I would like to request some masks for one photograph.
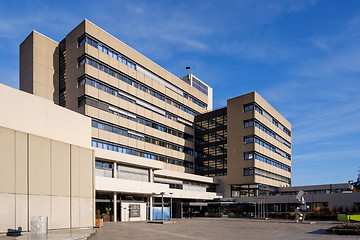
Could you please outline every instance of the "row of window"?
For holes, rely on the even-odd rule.
[[[131,97],[127,94],[115,88],[101,82],[97,80],[92,79],[88,77],[84,77],[78,81],[78,87],[82,86],[86,84],[94,87],[111,94],[124,100],[137,105],[145,108],[151,111],[164,116],[175,121],[177,121],[177,117],[171,114],[165,112],[165,114],[164,115],[164,111],[150,104],[144,104],[140,99],[140,101],[135,98],[136,97]]]
[[[107,131],[117,134],[125,136],[138,140],[143,141],[157,145],[168,148],[174,150],[186,153],[187,154],[193,155],[193,150],[189,148],[177,145],[160,140],[149,136],[145,136],[141,134],[132,133],[132,132],[125,129],[120,128],[98,120],[93,119],[92,122],[92,127],[93,127]]]
[[[119,116],[139,123],[144,125],[167,133],[184,139],[192,142],[193,140],[193,136],[189,134],[173,129],[152,121],[146,119],[138,116],[134,114],[130,114],[125,111],[121,110],[122,111],[113,111],[117,109],[113,108],[113,110],[109,108],[109,104],[101,102],[98,100],[85,96],[78,100],[78,106],[82,106],[86,104],[91,106],[105,111]]]
[[[254,142],[276,153],[284,157],[285,158],[290,160],[291,158],[291,156],[283,151],[270,144],[262,139],[256,136],[245,136],[244,139],[244,143],[246,144],[250,143],[254,143]]]
[[[291,168],[288,166],[284,164],[280,163],[277,161],[271,159],[255,152],[245,152],[244,155],[244,160],[256,159],[261,161],[263,162],[279,168],[289,172],[291,172]]]
[[[206,147],[205,147],[201,149],[197,149],[196,154],[196,158],[205,158],[217,156],[221,156],[227,154],[227,144],[223,144],[221,145]]]
[[[221,115],[223,116],[218,116],[213,118],[204,120],[202,121],[196,122],[196,130],[199,131],[203,131],[220,127],[222,127],[227,125],[227,115]]]
[[[275,195],[276,192],[277,194],[277,188],[275,187],[270,186],[262,184],[245,184],[241,185],[231,185],[231,196],[234,197],[246,197],[265,196],[271,196]]]
[[[129,84],[130,85],[135,87],[163,101],[176,107],[189,114],[194,116],[198,114],[200,114],[199,113],[171,99],[160,93],[152,89],[147,87],[140,83],[122,75],[116,70],[106,66],[98,61],[85,56],[84,59],[79,60],[79,65],[86,63],[120,80]],[[120,91],[118,90],[113,90],[116,91]]]
[[[193,76],[192,79],[192,86],[196,89],[203,93],[203,94],[208,95],[208,87],[204,84],[202,83]]]
[[[95,161],[95,166],[96,168],[107,169],[113,169],[113,163],[109,162],[97,161]]]
[[[139,70],[137,67],[137,65],[119,53],[113,49],[109,48],[105,44],[101,43],[93,38],[86,35],[82,37],[78,40],[78,42],[79,46],[84,45],[82,44],[88,43],[89,45],[94,47],[105,53],[124,64],[135,70]],[[190,99],[192,102],[205,109],[207,109],[207,105],[196,98],[182,91],[178,92],[182,92],[182,96],[187,99]],[[152,76],[153,74],[145,74],[149,77],[154,80]],[[142,70],[147,72],[149,71],[141,67]],[[171,89],[175,88],[177,87],[173,86],[168,89]]]
[[[103,44],[86,36],[84,36],[78,40],[79,47],[80,46],[86,43],[85,42],[101,51],[115,59],[124,64],[135,70],[136,70],[136,65],[131,61],[122,55],[113,50],[114,49],[109,48]]]
[[[222,141],[226,141],[227,139],[227,129],[223,129],[225,130],[219,130],[215,132],[211,132],[203,135],[199,135],[197,132],[196,144],[198,145],[202,145],[215,142]]]
[[[205,160],[201,161],[196,161],[195,170],[196,170],[196,174],[198,174],[206,176],[212,175],[213,176],[218,176],[227,175],[227,162],[226,158],[222,158],[224,159]]]
[[[172,164],[186,167],[191,168],[193,168],[193,163],[186,161],[181,160],[167,157],[168,156],[163,156],[152,153],[147,152],[140,150],[127,147],[112,143],[111,143],[96,139],[92,139],[92,146],[95,147],[103,149],[117,152],[136,156],[145,158],[164,162]]]
[[[244,105],[244,112],[251,111],[255,110],[261,114],[270,121],[276,126],[278,127],[284,132],[288,135],[291,136],[291,132],[284,126],[280,123],[274,118],[266,111],[257,104],[255,103],[252,103]]]
[[[290,178],[289,178],[276,174],[260,169],[256,168],[244,168],[244,176],[249,176],[254,175],[263,177],[274,180],[290,184],[291,182]]]
[[[252,120],[248,120],[244,121],[244,128],[256,126],[258,128],[263,131],[270,136],[274,138],[288,147],[291,148],[291,144],[287,141],[285,140],[281,137],[268,128],[257,120],[255,119],[250,119]]]
[[[227,162],[226,158],[222,158],[224,159],[205,160],[201,161],[201,165],[197,165],[198,170],[207,171],[209,171],[219,169],[226,169],[227,167]]]

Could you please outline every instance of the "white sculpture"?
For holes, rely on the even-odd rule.
[[[299,221],[304,222],[305,220],[306,213],[309,209],[309,206],[306,205],[306,202],[303,196],[305,192],[302,190],[301,189],[296,197],[297,201],[297,203],[301,204],[300,206],[296,208],[295,213],[296,213],[295,222],[298,223]]]

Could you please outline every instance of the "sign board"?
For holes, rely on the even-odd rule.
[[[130,218],[135,217],[140,217],[140,205],[138,204],[130,204],[129,207],[129,216]]]

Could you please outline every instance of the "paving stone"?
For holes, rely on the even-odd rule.
[[[195,218],[191,219],[175,219],[176,224],[154,224],[142,222],[105,223],[103,228],[99,230],[90,240],[142,239],[150,240],[173,239],[191,239],[196,240],[215,239],[224,240],[222,239],[267,240],[285,240],[289,239],[294,240],[302,240],[309,239],[313,240],[320,239],[329,239],[333,240],[344,239],[351,239],[360,240],[360,236],[351,236],[329,235],[325,234],[325,230],[338,222],[321,221],[310,224],[295,223],[288,220],[275,220],[271,219],[267,220],[251,219],[239,218],[235,219],[229,218]]]

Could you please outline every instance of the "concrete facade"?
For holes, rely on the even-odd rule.
[[[276,121],[291,131],[291,124],[258,94],[254,92],[234,98],[228,100],[227,110],[228,116],[228,169],[227,182],[232,185],[241,184],[262,184],[275,187],[285,187],[291,185],[291,172],[259,160],[254,157],[249,159],[244,159],[244,152],[254,152],[291,168],[291,157],[286,158],[278,153],[277,150],[284,152],[291,156],[291,148],[280,142],[273,136],[278,136],[291,144],[291,137],[272,122]],[[254,174],[247,176],[238,173],[244,173],[244,168],[257,168],[269,172],[269,175],[274,174],[287,178],[288,182],[279,181],[279,179]],[[261,138],[261,140],[271,145],[275,148],[275,152],[255,142],[245,143],[244,138],[247,136],[253,136]],[[253,103],[257,104],[262,110],[262,114],[257,110],[244,111],[244,105]],[[261,129],[251,124],[247,127],[243,123],[248,120],[254,120],[263,125],[263,129]],[[272,131],[272,136],[263,130],[264,128],[268,131]],[[267,111],[268,119],[264,114]]]
[[[58,104],[59,94],[58,83],[59,75],[59,44],[55,41],[35,31],[33,31],[24,41],[20,46],[20,89],[27,92],[53,101]]]
[[[89,119],[76,113],[55,105],[48,100],[19,91],[0,84],[0,110],[3,114],[0,121],[0,167],[3,171],[0,177],[0,232],[6,232],[8,228],[22,227],[24,231],[29,231],[31,216],[48,216],[49,229],[90,227],[94,225],[93,213],[94,203],[94,174],[93,170],[94,160],[94,153],[91,147],[89,139],[91,131],[91,124]],[[62,127],[67,121],[71,122],[66,129]]]
[[[197,164],[196,168],[199,174],[216,177],[221,183],[219,188],[226,198],[267,195],[272,191],[279,187],[287,187],[291,185],[291,124],[256,92],[246,94],[227,100],[227,107],[199,115],[195,117],[197,145],[196,148],[197,156],[196,160]],[[218,164],[224,162],[224,164]]]

